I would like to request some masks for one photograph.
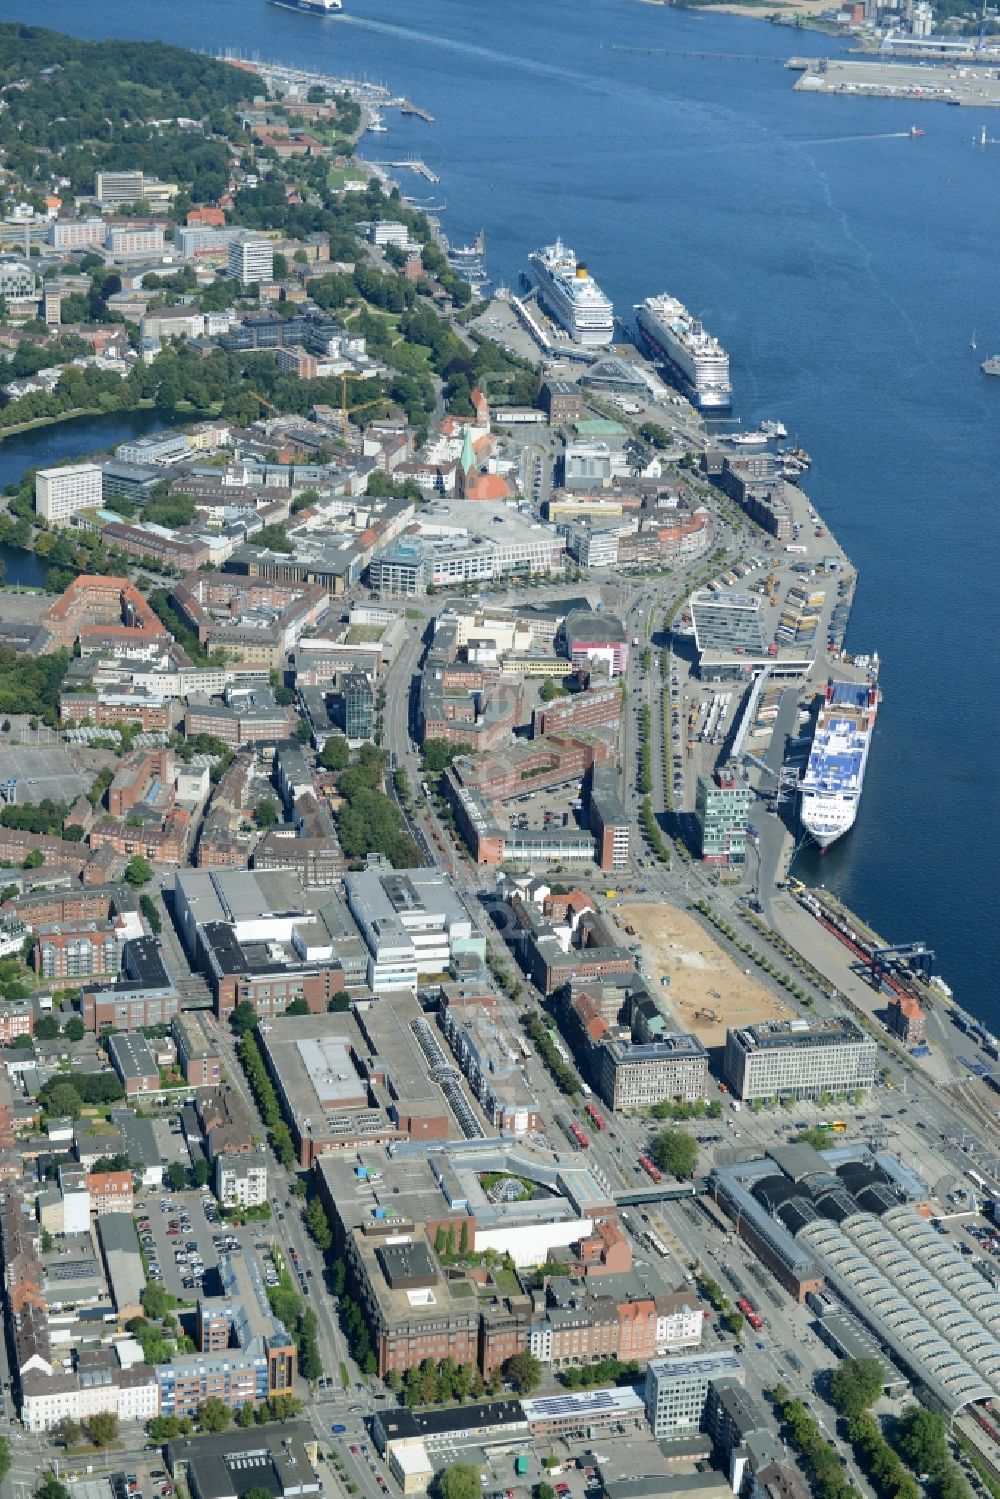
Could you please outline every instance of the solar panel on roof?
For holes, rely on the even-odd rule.
[[[606,1391],[595,1391],[576,1397],[571,1395],[543,1397],[532,1403],[539,1414],[550,1415],[570,1414],[607,1409],[613,1407],[615,1402],[612,1396]]]

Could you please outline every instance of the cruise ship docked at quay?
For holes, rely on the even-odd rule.
[[[873,679],[867,683],[828,682],[824,701],[820,710],[807,766],[800,784],[800,820],[803,828],[823,850],[851,829],[856,818],[877,711],[879,692]]]
[[[586,347],[598,347],[610,345],[614,334],[613,305],[572,250],[558,239],[554,244],[531,253],[529,260],[541,305],[574,342]]]
[[[664,293],[646,299],[634,309],[641,339],[652,358],[665,360],[671,371],[675,374],[684,393],[698,409],[726,409],[731,405],[732,389],[729,376],[729,358],[725,349],[684,306],[678,299]]]

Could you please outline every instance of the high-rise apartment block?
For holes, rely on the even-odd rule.
[[[696,785],[695,817],[698,831],[699,853],[704,862],[728,865],[745,864],[748,821],[752,793],[748,784],[742,780],[733,768],[720,768],[711,778],[699,774]]]
[[[73,466],[38,470],[35,481],[35,498],[36,512],[51,525],[65,524],[72,515],[91,507],[99,507],[102,499],[102,475],[100,467],[94,464],[82,464]]]
[[[248,236],[231,241],[228,246],[228,275],[244,285],[272,280],[273,275],[273,243],[267,239],[255,236]]]

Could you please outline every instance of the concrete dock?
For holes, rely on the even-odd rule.
[[[914,65],[891,61],[859,61],[840,59],[807,60],[798,58],[793,60],[796,67],[805,66],[794,86],[796,91],[887,98],[925,102],[940,102],[965,107],[1000,108],[1000,68],[967,68],[961,65],[943,66]]]

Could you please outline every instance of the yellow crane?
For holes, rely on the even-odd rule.
[[[365,410],[383,403],[385,399],[383,395],[349,407],[347,403],[348,381],[368,380],[373,377],[350,371],[341,371],[341,402],[340,411],[343,439],[347,440],[349,425],[349,417],[357,412]]]
[[[246,393],[250,394],[272,413],[276,413],[277,409],[273,404],[258,392],[248,388]]]

